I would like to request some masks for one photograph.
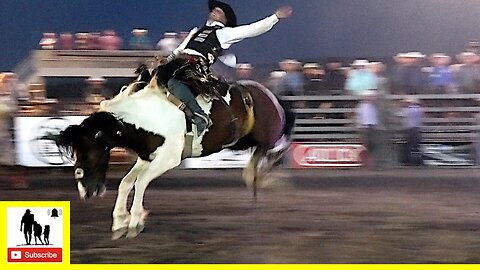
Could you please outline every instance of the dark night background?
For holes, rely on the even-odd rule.
[[[273,13],[278,6],[288,4],[294,7],[294,16],[277,24],[272,31],[263,36],[248,40],[233,46],[231,51],[237,54],[239,62],[266,63],[273,63],[285,58],[314,59],[330,56],[350,57],[389,56],[405,51],[420,51],[424,53],[443,52],[452,55],[462,52],[468,40],[480,38],[480,0],[228,0],[236,12],[240,24],[250,23]],[[112,27],[127,43],[132,28],[141,27],[149,29],[149,35],[155,43],[165,31],[176,31],[189,30],[204,23],[208,10],[206,0],[139,0],[135,1],[89,0],[0,0],[0,71],[12,70],[16,64],[28,56],[30,50],[36,49],[43,32],[62,32],[101,31]]]

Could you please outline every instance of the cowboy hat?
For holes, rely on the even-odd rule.
[[[443,53],[434,53],[432,54],[431,54],[429,58],[449,58],[451,57]]]
[[[295,59],[285,59],[281,61],[280,60],[279,64],[291,64],[298,65],[302,63]]]
[[[147,34],[148,32],[148,30],[146,29],[140,28],[136,28],[132,30],[132,34]]]
[[[477,59],[478,57],[478,55],[473,52],[470,52],[466,51],[468,52],[463,52],[459,54],[456,55],[457,60],[462,61],[468,58],[473,58]]]
[[[419,52],[408,52],[406,53],[400,54],[400,57],[411,58],[424,58],[427,56]]]
[[[305,63],[303,66],[304,69],[315,68],[320,68],[320,65],[317,63]]]
[[[227,21],[225,25],[227,27],[233,27],[237,26],[237,19],[235,13],[231,7],[231,6],[223,2],[215,0],[209,0],[208,4],[209,6],[209,10],[211,11],[216,8],[220,8],[225,14],[226,19]]]
[[[369,65],[369,61],[364,59],[357,59],[355,60],[354,60],[352,64],[351,65],[351,66],[356,67],[361,66],[365,66]]]
[[[236,69],[252,69],[252,65],[249,63],[240,63],[236,64]]]

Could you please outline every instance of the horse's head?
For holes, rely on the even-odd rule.
[[[105,178],[110,156],[110,148],[102,138],[102,131],[93,132],[80,125],[71,125],[61,132],[56,140],[57,144],[64,154],[68,155],[74,161],[74,175],[77,183],[79,194],[82,199],[90,198],[92,196],[102,196],[106,190],[105,185]]]

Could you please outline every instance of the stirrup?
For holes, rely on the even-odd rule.
[[[196,113],[195,111],[194,116],[198,116],[199,117],[206,123],[207,123],[206,129],[207,128],[209,128],[213,123],[210,117],[203,115],[197,112]],[[195,124],[197,124],[196,122]]]
[[[195,124],[197,131],[197,136],[203,136],[209,127],[213,124],[211,120],[208,116],[202,115],[198,113],[194,113],[194,118],[197,117],[199,117],[200,118],[202,122],[200,123],[195,123]]]

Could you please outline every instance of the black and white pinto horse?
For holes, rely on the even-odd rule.
[[[208,102],[198,95],[197,99],[202,108],[209,113],[213,123],[205,135],[198,137],[193,128],[193,140],[189,143],[187,124],[185,113],[167,99],[168,92],[165,88],[159,87],[154,79],[143,89],[135,92],[137,82],[129,85],[112,99],[102,102],[100,111],[89,116],[79,125],[71,125],[59,134],[56,140],[60,148],[71,156],[74,162],[74,173],[80,197],[84,199],[104,193],[106,173],[112,148],[119,147],[130,149],[137,153],[139,159],[121,181],[113,212],[113,221],[112,225],[113,239],[119,238],[126,233],[128,237],[135,237],[143,230],[147,213],[143,206],[144,193],[149,183],[169,170],[178,166],[183,158],[190,157],[206,156],[226,148],[238,150],[256,147],[252,157],[243,173],[243,177],[248,187],[253,187],[255,194],[257,185],[271,169],[289,146],[289,138],[294,122],[294,115],[265,87],[255,82],[249,81],[237,82],[219,91],[224,100],[214,99]],[[127,209],[127,197],[135,186],[133,202],[129,213]]]

